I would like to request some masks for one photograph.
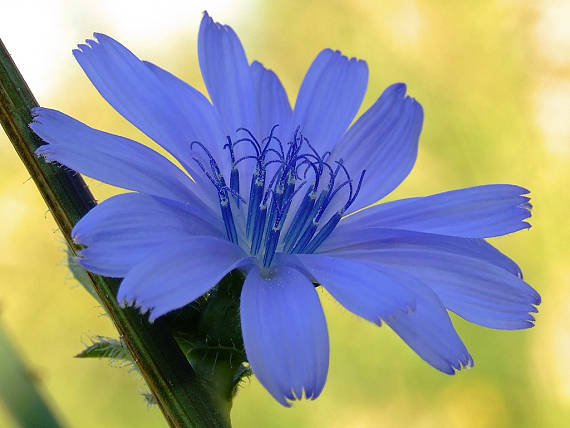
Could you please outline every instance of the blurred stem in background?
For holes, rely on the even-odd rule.
[[[20,426],[25,427],[37,427],[52,428],[61,426],[53,412],[49,407],[36,387],[34,382],[35,380],[33,375],[25,366],[18,353],[0,326],[0,398],[15,422]]]
[[[232,402],[225,397],[216,396],[216,388],[207,387],[213,380],[195,372],[174,339],[166,322],[159,320],[152,325],[133,308],[121,309],[115,297],[119,282],[114,279],[88,274],[101,302],[112,319],[124,343],[131,353],[169,424],[178,427],[230,427],[229,411]],[[73,226],[95,203],[94,198],[79,175],[61,166],[46,163],[33,154],[43,142],[27,127],[31,120],[30,109],[39,105],[0,40],[0,122],[39,190],[73,253],[77,255],[78,247],[70,237]]]

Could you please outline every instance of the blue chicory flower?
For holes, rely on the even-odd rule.
[[[241,325],[247,357],[256,376],[277,401],[286,406],[303,396],[312,400],[321,393],[328,373],[329,344],[326,320],[313,282],[320,284],[349,311],[379,325],[384,321],[425,361],[448,375],[474,362],[454,329],[447,309],[476,324],[497,329],[531,328],[540,296],[523,280],[520,267],[484,240],[529,227],[530,206],[525,188],[506,184],[485,185],[380,204],[357,212],[390,193],[408,175],[415,161],[423,117],[421,105],[407,95],[404,83],[390,85],[375,103],[349,128],[366,92],[368,71],[366,63],[329,49],[320,52],[305,75],[293,110],[277,75],[256,61],[249,64],[239,39],[230,27],[214,22],[205,12],[198,35],[199,64],[212,104],[201,93],[156,65],[141,60],[114,39],[100,33],[73,51],[76,59],[102,96],[125,118],[169,152],[184,170],[158,153],[134,141],[94,129],[55,110],[34,108],[31,127],[46,143],[36,153],[95,179],[133,191],[109,198],[90,211],[73,229],[73,239],[85,246],[79,261],[86,270],[106,276],[123,278],[117,299],[150,312],[150,321],[191,302],[213,288],[228,272],[240,268],[246,275],[241,296]]]

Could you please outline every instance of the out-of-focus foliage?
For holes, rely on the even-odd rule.
[[[566,29],[570,14],[564,2],[497,0],[470,2],[391,0],[250,1],[229,2],[226,9],[210,10],[215,18],[232,25],[241,37],[250,60],[258,59],[279,74],[293,102],[305,70],[319,50],[328,46],[367,60],[371,72],[363,112],[388,84],[403,80],[425,109],[425,122],[417,164],[407,181],[390,198],[420,195],[485,183],[515,183],[531,189],[534,207],[531,230],[492,241],[522,266],[525,277],[543,296],[535,329],[509,333],[474,326],[454,316],[455,324],[475,359],[475,368],[451,378],[427,366],[386,327],[379,328],[346,312],[327,295],[322,295],[331,335],[331,364],[328,383],[317,402],[303,402],[290,409],[281,408],[251,377],[236,396],[232,415],[235,427],[410,427],[558,427],[570,418],[570,275],[568,271],[570,154],[568,117],[570,92],[569,40]],[[144,389],[139,378],[99,360],[73,359],[83,341],[87,346],[91,335],[117,336],[101,308],[73,279],[66,266],[65,245],[43,203],[4,135],[0,135],[0,292],[3,322],[37,372],[44,389],[71,426],[166,426],[157,408],[148,408],[135,391]],[[88,13],[73,2],[57,1],[68,5],[60,11],[78,43],[96,29],[116,36],[139,55],[162,65],[203,91],[196,56],[196,37],[199,12],[187,17],[188,24],[172,37],[155,40],[142,31],[140,40],[129,33],[134,21],[126,10],[111,26],[108,13]],[[43,77],[57,84],[39,100],[42,105],[60,109],[93,126],[152,144],[102,101],[69,56],[68,63],[46,66],[46,70],[59,70]],[[117,190],[90,181],[98,198],[104,199]],[[41,52],[63,48],[35,42],[26,46]],[[0,426],[10,425],[0,405]],[[162,15],[147,14],[148,24]]]
[[[48,428],[59,428],[60,424],[54,411],[44,399],[36,387],[33,373],[26,367],[22,358],[2,329],[0,327],[0,399],[13,420],[21,426],[40,426]]]

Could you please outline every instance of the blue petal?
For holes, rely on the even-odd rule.
[[[469,368],[473,366],[473,359],[457,334],[446,310],[436,295],[431,289],[412,277],[407,277],[402,273],[397,273],[401,280],[414,294],[416,298],[416,308],[413,312],[390,319],[386,321],[389,326],[425,361],[440,371],[451,375],[464,367]]]
[[[522,278],[522,272],[517,264],[483,239],[471,238],[465,238],[394,229],[373,228],[359,229],[341,224],[317,251],[321,253],[344,253],[352,251],[360,251],[395,248],[411,248],[437,250],[479,259],[495,265],[501,267],[516,276]]]
[[[280,125],[274,129],[273,135],[283,142],[289,141],[291,138],[290,124],[292,115],[292,111],[285,91],[277,75],[272,71],[264,67],[261,63],[254,61],[250,66],[256,94],[258,133],[261,139],[268,136],[275,125]],[[255,164],[254,162],[243,162],[240,167],[245,176],[251,177]],[[273,163],[266,166],[267,170],[267,177],[272,177],[280,166],[278,163]]]
[[[162,315],[190,303],[211,289],[231,270],[241,267],[250,262],[243,251],[238,247],[226,240],[209,237],[194,237],[166,243],[133,267],[121,284],[116,300],[124,304],[133,304],[144,312],[150,310],[149,318],[151,322]]]
[[[412,98],[405,96],[406,86],[402,83],[389,86],[374,104],[350,128],[335,147],[331,157],[335,159],[343,159],[345,165],[350,173],[357,177],[361,171],[366,170],[361,190],[351,210],[357,210],[379,200],[397,187],[411,171],[416,160],[418,143],[423,121],[423,111],[421,105]],[[342,198],[335,198],[343,203]]]
[[[90,80],[104,98],[122,115],[139,129],[175,156],[194,177],[199,171],[191,159],[189,144],[193,137],[187,132],[191,129],[178,108],[176,103],[165,90],[158,77],[128,49],[113,39],[103,34],[94,33],[97,41],[88,40],[73,51],[74,56]]]
[[[73,240],[87,247],[80,252],[80,264],[89,271],[111,277],[124,277],[133,266],[167,242],[176,241],[185,236],[206,235],[223,238],[225,236],[221,222],[188,205],[171,200],[154,197],[138,193],[128,193],[111,197],[92,209],[76,224],[72,232]]]
[[[505,235],[531,226],[523,220],[531,216],[529,198],[522,195],[530,192],[522,187],[506,184],[492,184],[450,191],[423,197],[409,198],[377,205],[364,210],[345,219],[346,223],[355,228],[377,227],[409,230],[470,238],[482,238]]]
[[[410,291],[401,285],[398,279],[364,263],[358,262],[340,257],[316,254],[299,254],[295,256],[282,255],[282,260],[296,257],[309,274],[319,283],[323,285],[331,295],[350,311],[374,323],[381,325],[381,320],[386,320],[410,311],[415,307],[415,297]]]
[[[203,78],[212,102],[220,114],[225,127],[226,135],[233,135],[237,128],[243,127],[255,132],[257,111],[256,100],[252,77],[247,59],[239,38],[231,27],[214,22],[205,11],[199,30],[198,41],[198,55]]]
[[[354,58],[349,59],[336,50],[324,49],[314,60],[306,74],[300,89],[294,109],[292,127],[301,126],[301,131],[320,154],[332,149],[345,131],[357,113],[365,93],[368,79],[368,69],[365,62]]]
[[[56,161],[76,171],[109,184],[128,189],[190,203],[198,207],[204,205],[193,192],[196,187],[186,175],[171,162],[153,150],[131,140],[94,129],[58,111],[44,108],[36,108],[31,111],[34,119],[30,126],[35,133],[48,143],[37,149],[36,153],[51,161]]]
[[[185,127],[188,135],[193,136],[188,141],[198,141],[205,145],[212,154],[218,163],[222,164],[227,163],[228,157],[227,152],[222,149],[225,142],[225,136],[222,132],[223,128],[219,114],[205,96],[182,80],[165,70],[147,61],[142,61],[159,79],[165,91],[176,104],[181,114],[180,120],[185,122]],[[226,168],[225,172],[229,174],[229,170]],[[215,192],[208,192],[213,195],[215,196]]]
[[[276,136],[280,137],[284,142],[291,136],[285,134],[291,119],[292,111],[285,91],[277,75],[271,70],[265,68],[261,63],[255,61],[250,65],[256,96],[259,133],[260,136],[267,136],[274,125],[280,125],[276,130]]]
[[[435,292],[445,307],[469,321],[487,327],[499,329],[520,329],[532,327],[534,319],[530,312],[537,312],[535,305],[540,304],[540,297],[536,291],[521,279],[503,268],[482,260],[435,249],[408,248],[406,243],[400,249],[397,245],[384,249],[342,252],[342,256],[363,262],[374,263],[379,270],[387,264],[416,277]]]
[[[256,95],[249,65],[244,50],[238,37],[231,27],[214,22],[205,11],[198,34],[198,56],[203,79],[214,106],[218,111],[222,121],[224,134],[231,137],[234,142],[246,134],[236,133],[239,128],[245,128],[254,133],[257,131],[257,114]],[[240,189],[249,189],[253,162],[248,161],[240,163]],[[251,147],[247,144],[236,144],[234,149],[237,160],[251,154]]]
[[[300,272],[290,267],[278,266],[269,278],[261,277],[257,267],[250,271],[243,286],[241,297],[241,321],[244,343],[248,360],[254,373],[262,384],[278,402],[287,407],[290,401],[302,398],[303,390],[307,399],[315,399],[321,393],[327,377],[329,357],[329,345],[327,327],[322,308],[313,284]]]

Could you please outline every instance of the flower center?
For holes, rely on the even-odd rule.
[[[263,268],[269,268],[277,251],[289,253],[313,253],[332,232],[346,211],[357,197],[365,174],[363,169],[355,186],[342,159],[329,162],[330,152],[319,154],[297,127],[290,141],[285,145],[275,136],[276,124],[268,136],[259,142],[249,129],[240,128],[236,131],[243,133],[243,137],[233,142],[229,135],[224,146],[230,153],[230,178],[228,187],[221,169],[209,150],[200,142],[195,141],[190,145],[193,151],[201,151],[205,156],[193,158],[217,190],[220,208],[228,239],[236,245],[240,245],[258,259]],[[247,200],[240,195],[240,174],[251,174],[249,196]],[[237,144],[248,144],[251,153],[236,159],[236,148]],[[340,206],[335,200],[341,197],[341,189],[348,190],[345,201]],[[327,216],[327,208],[332,208],[334,199],[336,210]],[[246,161],[253,163],[253,171],[245,166]]]

